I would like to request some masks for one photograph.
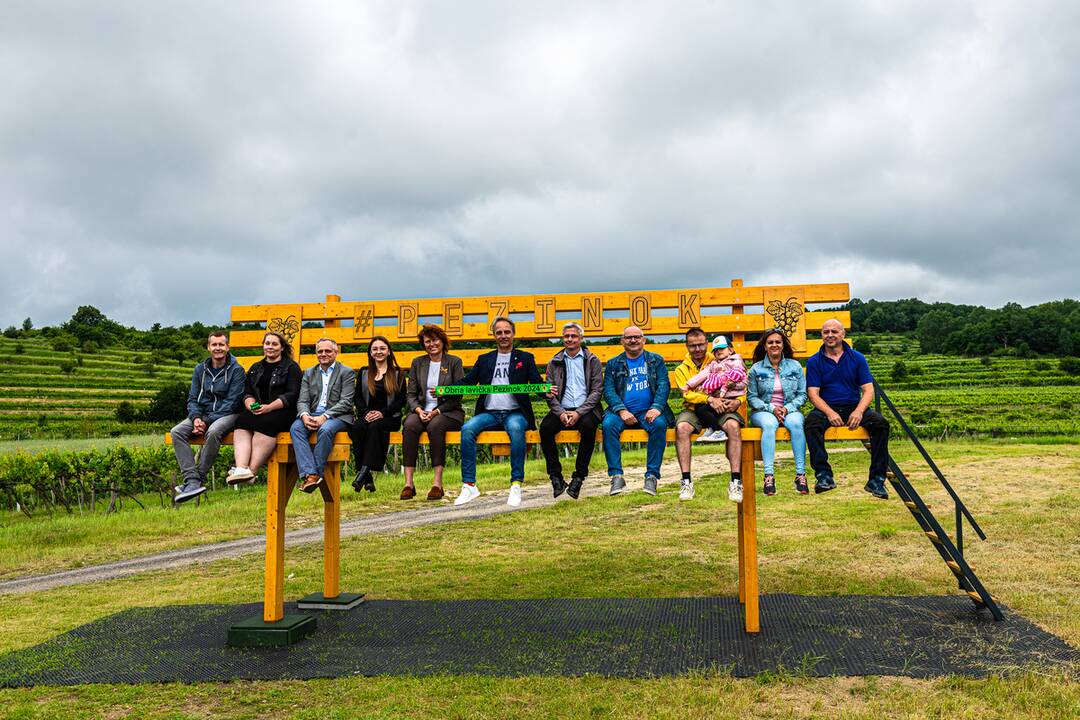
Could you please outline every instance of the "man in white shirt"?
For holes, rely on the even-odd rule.
[[[355,420],[353,401],[355,390],[355,374],[353,370],[335,361],[339,351],[336,341],[324,337],[316,343],[317,364],[304,372],[297,404],[298,416],[290,430],[302,491],[311,493],[323,483],[323,473],[336,434],[349,428]],[[313,431],[316,435],[316,442],[313,449],[308,437]]]
[[[460,440],[462,489],[454,505],[461,505],[479,497],[480,492],[476,487],[476,438],[482,431],[500,428],[508,432],[510,443],[511,488],[507,504],[515,508],[521,504],[521,483],[524,478],[524,466],[526,450],[525,432],[536,428],[531,398],[528,394],[492,393],[479,395],[474,416],[462,426]],[[498,349],[478,357],[475,364],[457,385],[512,385],[541,383],[533,354],[513,348],[515,325],[511,319],[499,316],[492,322],[491,329]]]

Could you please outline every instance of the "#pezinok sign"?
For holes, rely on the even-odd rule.
[[[552,383],[538,383],[532,384],[490,385],[456,386],[436,386],[436,396],[453,395],[509,394],[523,394],[546,393],[551,389]]]

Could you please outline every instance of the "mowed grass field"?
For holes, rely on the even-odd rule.
[[[1080,705],[1079,667],[981,679],[809,678],[789,669],[741,680],[721,674],[643,680],[547,677],[348,678],[305,682],[242,682],[223,684],[76,687],[0,690],[0,715],[13,718],[80,717],[90,718],[617,717],[1074,718]],[[349,539],[342,547],[342,585],[378,598],[429,599],[735,595],[737,590],[734,505],[726,500],[726,477],[712,475],[699,479],[695,502],[678,502],[676,485],[664,485],[655,499],[637,491],[620,497],[595,497],[483,520]],[[932,442],[929,449],[986,530],[990,540],[980,543],[968,532],[968,556],[989,589],[1005,605],[1076,646],[1080,646],[1080,561],[1076,518],[1080,510],[1080,448],[1072,444],[1043,445],[997,442]],[[861,490],[868,456],[858,452],[834,455],[840,488],[824,496],[796,496],[785,480],[775,498],[758,497],[762,592],[819,595],[862,594],[957,594],[954,579],[898,500],[876,501]],[[262,556],[249,557],[49,592],[45,596],[6,595],[0,615],[0,650],[23,648],[100,617],[134,606],[250,602],[261,599]],[[319,587],[322,561],[316,544],[311,552],[292,551],[287,558],[286,596],[292,599]],[[950,528],[951,507],[907,444],[896,442],[893,453]],[[117,518],[160,512],[215,531],[222,520],[188,507],[180,511],[124,511]],[[108,555],[103,531],[85,541],[87,563]],[[46,551],[54,535],[36,530],[23,540]],[[137,544],[119,523],[113,527],[112,545]],[[261,514],[261,499],[252,491],[240,497]],[[784,479],[791,472],[788,460],[779,472]],[[4,540],[6,554],[19,539]]]

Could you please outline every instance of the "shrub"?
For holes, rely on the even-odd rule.
[[[117,405],[115,412],[117,420],[122,423],[129,423],[134,422],[140,419],[140,414],[131,401],[124,400]]]
[[[1064,357],[1059,359],[1059,369],[1064,373],[1070,375],[1080,375],[1080,358],[1072,357]]]
[[[5,328],[3,332],[4,336],[11,339],[16,339],[20,337],[19,330],[14,326],[10,326]]]
[[[17,343],[14,348],[14,354],[19,355],[25,354],[25,348],[22,343]]]
[[[71,360],[65,360],[60,362],[59,366],[61,371],[66,375],[70,375],[74,373],[76,369],[76,364]]]
[[[912,365],[908,370],[908,374],[912,376],[920,376],[924,375],[924,367],[917,365]]]
[[[53,351],[58,352],[71,352],[73,349],[73,345],[66,338],[59,338],[54,341],[51,346]]]
[[[872,350],[872,343],[868,338],[860,337],[855,339],[852,346],[854,350],[863,354],[871,354]]]
[[[147,420],[158,422],[170,421],[177,422],[187,416],[187,400],[189,388],[189,384],[177,381],[168,383],[162,387],[151,401],[145,415]]]
[[[901,360],[897,360],[892,366],[891,375],[891,379],[895,382],[900,382],[907,379],[909,372],[907,365]]]
[[[980,363],[984,366],[988,367],[992,365],[992,361],[990,357],[986,356],[980,357]]]
[[[92,340],[86,340],[82,345],[82,352],[88,354],[94,354],[98,352],[99,348],[98,344]]]
[[[1050,363],[1044,360],[1036,360],[1032,365],[1032,369],[1039,371],[1047,371],[1051,369]]]

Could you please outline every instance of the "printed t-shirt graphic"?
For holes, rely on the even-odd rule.
[[[626,358],[629,372],[627,378],[624,396],[624,403],[628,411],[635,415],[645,412],[651,406],[653,398],[653,391],[649,384],[647,367],[644,354],[635,359]]]
[[[491,385],[510,385],[509,380],[511,353],[498,353]],[[485,406],[486,410],[496,410],[509,411],[518,409],[518,403],[512,394],[500,393],[487,396]]]

